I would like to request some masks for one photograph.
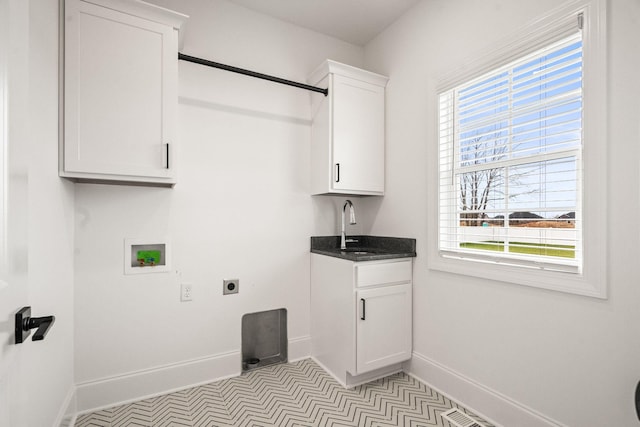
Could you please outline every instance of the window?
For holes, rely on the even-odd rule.
[[[481,64],[465,74],[442,84],[438,93],[438,172],[437,259],[431,264],[436,268],[559,290],[604,297],[604,273],[606,252],[591,246],[602,239],[603,233],[592,229],[604,226],[603,207],[585,199],[585,193],[599,198],[598,204],[604,204],[602,178],[604,162],[597,158],[604,149],[601,82],[595,79],[604,73],[596,58],[604,63],[603,42],[599,38],[604,19],[604,9],[600,2],[590,2],[577,9],[553,12],[546,20],[527,30],[521,40],[502,49],[490,64]],[[586,266],[597,254],[600,266]]]
[[[580,29],[576,33],[475,79],[441,93],[439,98],[440,124],[440,251],[453,257],[458,253],[482,259],[499,259],[510,263],[579,271],[582,263],[582,224],[579,193],[581,179],[582,125],[582,43]]]

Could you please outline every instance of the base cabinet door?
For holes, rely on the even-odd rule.
[[[356,334],[357,338],[356,353],[357,373],[359,374],[407,360],[411,357],[412,345],[412,287],[411,283],[357,290],[357,319]]]

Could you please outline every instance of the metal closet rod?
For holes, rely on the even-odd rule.
[[[198,64],[220,69],[245,75],[266,80],[299,88],[328,95],[328,89],[313,86],[273,76],[249,70],[228,65],[196,57],[183,54],[184,53],[178,53],[178,59]]]

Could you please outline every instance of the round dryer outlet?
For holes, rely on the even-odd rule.
[[[235,294],[239,292],[239,279],[226,279],[224,280],[223,281],[223,295],[231,294]]]

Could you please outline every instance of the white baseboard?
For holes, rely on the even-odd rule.
[[[309,358],[311,353],[311,336],[302,336],[304,337],[293,338],[288,341],[288,360],[291,362],[303,359]]]
[[[337,382],[344,388],[348,388],[346,384],[343,380],[338,377],[330,370],[320,361],[315,357],[311,355],[311,359],[317,364],[327,373]]]
[[[60,411],[53,425],[55,427],[69,427],[74,425],[75,421],[75,415],[77,411],[76,400],[76,386],[71,386],[61,406]]]
[[[377,369],[367,373],[356,376],[352,376],[346,371],[342,377],[342,378],[337,375],[324,364],[314,356],[309,357],[317,364],[339,384],[346,389],[351,389],[360,385],[380,379],[403,371],[403,364],[401,363],[396,364],[386,367]]]
[[[353,376],[347,372],[346,375],[346,383],[345,388],[351,389],[358,386],[401,372],[402,372],[402,363],[398,363],[385,367],[376,369],[372,371],[362,374],[355,376]]]
[[[119,405],[184,389],[235,376],[240,375],[242,369],[241,356],[240,350],[148,369],[111,377],[76,384],[76,405],[78,413],[84,413]],[[309,357],[311,340],[309,336],[290,339],[288,343],[288,359],[292,361]]]
[[[77,384],[77,409],[79,413],[83,413],[123,404],[199,385],[228,377],[239,375],[241,371],[241,356],[239,351],[226,353],[153,368]]]
[[[486,419],[497,426],[540,427],[565,427],[567,426],[546,416],[512,399],[461,374],[450,368],[432,360],[421,354],[414,352],[411,360],[405,364],[406,372],[421,381],[448,398],[457,402]]]

